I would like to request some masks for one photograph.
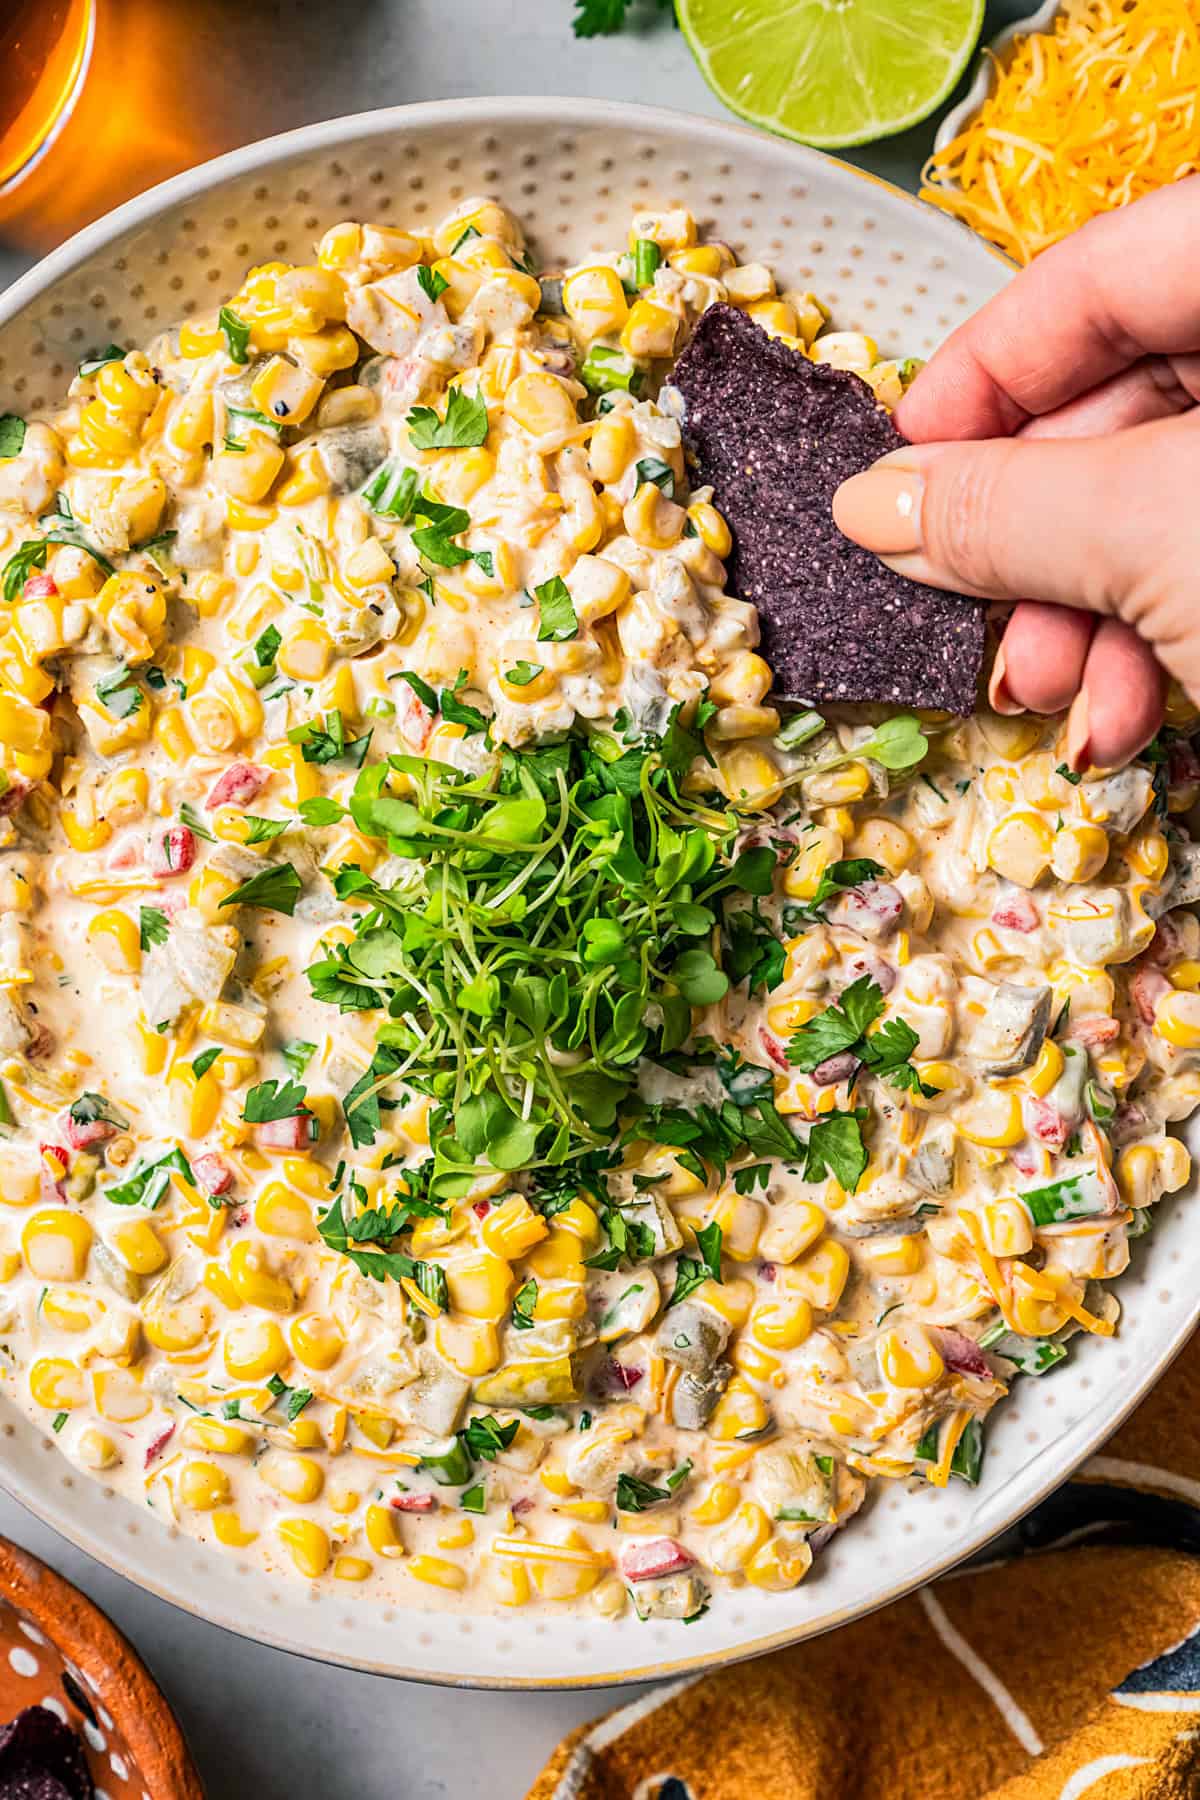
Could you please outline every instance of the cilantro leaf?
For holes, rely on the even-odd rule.
[[[300,876],[290,863],[281,863],[267,866],[241,884],[220,902],[221,907],[243,904],[292,916],[302,888]]]
[[[248,347],[250,339],[250,325],[230,308],[224,305],[218,313],[218,326],[225,340],[228,355],[235,364],[242,365],[248,363]]]
[[[412,517],[419,491],[419,475],[415,468],[401,464],[394,459],[387,459],[371,476],[361,490],[361,497],[377,515],[406,522]]]
[[[141,950],[145,952],[154,946],[165,942],[169,935],[170,927],[166,914],[159,909],[142,905],[139,910],[139,942]]]
[[[489,723],[487,717],[476,707],[459,699],[458,695],[467,682],[468,673],[464,668],[458,674],[452,687],[442,689],[440,696],[440,709],[443,719],[448,722],[462,724],[469,734],[486,731]]]
[[[248,845],[271,841],[286,832],[292,824],[292,820],[277,820],[255,815],[246,814],[244,819],[249,828],[244,841]]]
[[[868,1162],[868,1153],[862,1136],[862,1123],[868,1116],[866,1107],[847,1112],[836,1111],[823,1115],[812,1125],[805,1150],[804,1177],[810,1181],[820,1181],[831,1173],[847,1193],[855,1191]]]
[[[481,399],[468,396],[458,387],[448,389],[445,417],[440,420],[433,408],[425,406],[414,407],[407,416],[406,421],[413,446],[420,449],[480,447],[486,441],[488,430],[487,404]]]
[[[45,569],[49,544],[47,539],[26,540],[3,566],[2,589],[4,600],[11,603],[18,599],[29,576],[37,569]]]
[[[656,1504],[669,1500],[672,1494],[667,1487],[659,1487],[637,1477],[622,1473],[617,1477],[616,1504],[618,1510],[633,1513],[639,1513]]]
[[[513,667],[503,672],[503,679],[511,685],[519,687],[528,686],[543,673],[543,666],[532,663],[524,659],[520,659]]]
[[[639,485],[650,484],[657,486],[667,499],[676,499],[676,479],[674,471],[669,464],[659,458],[649,457],[638,461],[636,465],[636,476]]]
[[[538,1299],[538,1285],[535,1279],[530,1277],[513,1297],[511,1312],[511,1321],[514,1329],[520,1331],[534,1329],[535,1321],[532,1315]]]
[[[26,421],[19,416],[11,413],[0,414],[0,459],[12,459],[19,455],[23,447],[26,431]]]
[[[247,1092],[242,1118],[248,1123],[264,1123],[302,1116],[307,1110],[305,1106],[305,1090],[299,1083],[288,1081],[280,1082],[272,1080],[255,1085]]]
[[[390,681],[395,680],[404,681],[432,714],[439,710],[437,696],[432,687],[413,671],[397,671],[386,678]]]
[[[436,302],[449,285],[445,277],[438,271],[426,265],[419,265],[417,269],[417,278],[422,290],[431,302]]]
[[[204,1051],[192,1061],[191,1065],[193,1072],[198,1079],[208,1072],[222,1053],[220,1046],[213,1046]]]
[[[561,576],[556,575],[533,589],[539,605],[539,624],[537,636],[539,642],[559,642],[575,637],[578,631],[578,620],[569,589]]]
[[[284,1045],[280,1053],[289,1070],[298,1078],[303,1073],[317,1049],[316,1044],[303,1040],[295,1039]]]
[[[127,353],[123,348],[111,342],[102,349],[90,354],[78,363],[77,372],[80,377],[87,378],[95,374],[108,363],[123,361]]]
[[[494,1461],[499,1452],[510,1447],[519,1429],[519,1421],[513,1421],[502,1426],[493,1415],[486,1415],[469,1421],[464,1431],[459,1434],[469,1452],[478,1459]]]
[[[839,1002],[827,1008],[797,1030],[787,1047],[787,1059],[793,1066],[805,1071],[811,1071],[830,1058],[859,1045],[866,1028],[884,1011],[884,999],[881,989],[868,975],[864,975],[845,989]]]

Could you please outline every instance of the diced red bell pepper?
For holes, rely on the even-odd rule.
[[[686,1549],[669,1537],[637,1544],[625,1551],[620,1560],[621,1570],[626,1579],[632,1582],[655,1579],[683,1572],[694,1565],[694,1559]]]
[[[217,780],[210,791],[205,802],[206,809],[211,810],[224,805],[245,806],[254,800],[269,778],[269,770],[246,761],[241,761],[230,765]]]
[[[184,825],[175,825],[156,837],[152,842],[150,858],[150,871],[158,879],[170,878],[182,875],[191,869],[196,857],[196,838],[191,829]]]

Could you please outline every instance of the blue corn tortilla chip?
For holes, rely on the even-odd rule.
[[[95,1790],[82,1744],[76,1733],[46,1706],[29,1706],[0,1728],[0,1800],[94,1800]]]
[[[817,703],[876,702],[968,713],[975,707],[985,639],[985,608],[982,603],[932,589],[894,573],[836,529],[830,509],[838,485],[905,442],[867,384],[851,372],[811,362],[729,305],[718,304],[704,313],[671,378],[684,401],[683,440],[699,482],[713,485],[715,503],[732,529],[733,549],[728,564],[731,589],[758,608],[764,654],[774,669],[778,697]]]

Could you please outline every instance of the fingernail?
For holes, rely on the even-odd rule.
[[[1024,712],[1025,708],[1013,699],[1007,687],[1007,675],[1005,651],[1002,642],[997,650],[988,684],[988,702],[994,712],[1006,716],[1013,716]]]
[[[921,512],[924,484],[921,476],[914,471],[893,466],[879,465],[843,482],[833,498],[833,516],[838,528],[857,543],[879,555],[892,555],[913,552],[921,547]]]
[[[1090,721],[1087,689],[1081,689],[1073,702],[1067,717],[1066,732],[1066,761],[1073,772],[1081,772],[1089,766]]]

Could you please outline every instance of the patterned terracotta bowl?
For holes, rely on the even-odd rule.
[[[0,1538],[0,1723],[30,1706],[45,1706],[76,1731],[83,1742],[99,1800],[204,1800],[200,1779],[176,1718],[150,1674],[127,1640],[90,1600],[41,1561]]]

